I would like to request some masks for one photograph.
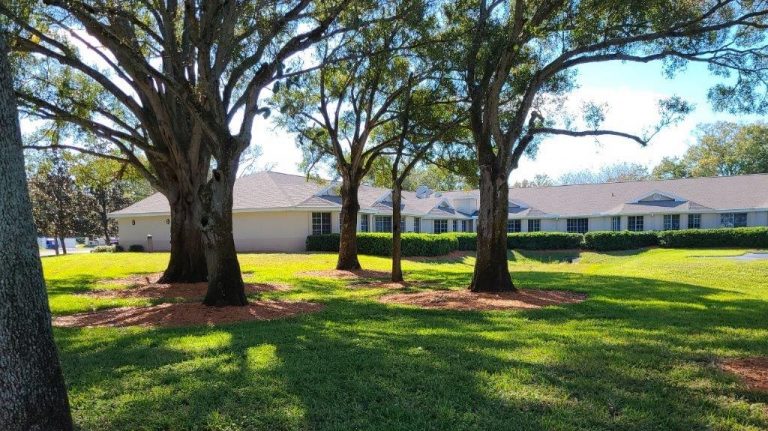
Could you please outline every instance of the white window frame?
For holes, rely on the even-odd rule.
[[[517,233],[522,232],[522,220],[518,219],[508,219],[507,228],[507,233]]]
[[[374,218],[374,232],[379,232],[392,233],[392,217],[384,215],[375,215]],[[388,231],[386,228],[387,224],[389,226]]]
[[[330,212],[313,212],[311,218],[312,216],[312,235],[323,235],[332,233],[332,217]]]
[[[640,215],[641,216],[628,216],[628,220],[627,227],[629,231],[639,232],[644,231],[644,216]]]
[[[621,216],[613,216],[611,219],[611,231],[621,231]]]
[[[566,221],[566,231],[570,233],[585,233],[589,232],[589,218],[568,218]]]
[[[447,233],[448,231],[448,220],[446,219],[437,219],[433,220],[433,232],[436,234]]]
[[[748,213],[744,212],[732,213],[721,213],[721,227],[730,228],[739,228],[748,226]],[[737,219],[743,219],[743,224],[739,222],[737,225]]]
[[[663,216],[664,230],[680,230],[680,214],[667,214]]]
[[[528,232],[540,232],[541,230],[541,220],[539,219],[529,219],[527,225],[528,223]]]
[[[687,225],[688,229],[701,229],[701,214],[688,214],[688,221]]]

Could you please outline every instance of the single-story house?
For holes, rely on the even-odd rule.
[[[630,230],[634,231],[758,226],[768,226],[768,175],[746,175],[742,176],[626,182],[510,189],[508,232],[556,231],[574,232]],[[236,246],[239,251],[302,251],[307,235],[339,232],[340,197],[338,193],[339,183],[310,180],[305,177],[274,172],[262,172],[237,179],[234,190],[233,224]],[[441,233],[454,231],[471,232],[476,230],[479,200],[479,191],[433,191],[424,186],[413,192],[403,192],[401,225],[404,232]],[[170,246],[170,219],[169,204],[163,195],[158,193],[110,215],[118,221],[120,242],[124,246],[147,244],[147,235],[153,235],[153,250],[168,250]],[[359,190],[360,211],[358,226],[359,232],[389,232],[392,228],[391,190],[363,185]]]

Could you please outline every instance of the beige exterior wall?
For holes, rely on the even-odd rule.
[[[307,237],[311,232],[311,212],[285,211],[287,212],[278,212],[237,213],[233,215],[233,229],[237,251],[304,251]],[[332,213],[332,232],[339,232],[339,213]]]
[[[293,252],[304,251],[306,238],[311,233],[312,211],[281,211],[269,212],[235,213],[233,217],[236,248],[240,252],[260,251],[274,251]],[[170,233],[169,216],[143,216],[141,217],[124,217],[118,218],[120,244],[127,248],[132,245],[148,247],[147,234],[152,236],[153,248],[156,252],[170,250]],[[541,223],[541,231],[567,231],[567,218],[553,219],[542,218]],[[611,229],[611,217],[590,217],[589,222],[589,231],[607,231]],[[747,217],[748,226],[768,226],[768,211],[751,211]],[[644,222],[644,230],[663,230],[663,214],[645,215]],[[701,228],[720,228],[720,213],[701,213]],[[421,233],[434,233],[434,219],[421,218]],[[339,232],[339,212],[331,212],[333,234]],[[415,217],[406,216],[406,232],[413,232]],[[688,216],[681,213],[680,222],[681,229],[686,229],[688,224]],[[621,229],[628,230],[628,216],[621,216]],[[528,228],[528,219],[521,219],[522,231],[526,232]],[[370,232],[374,231],[375,222],[373,215],[370,215]],[[453,219],[448,219],[448,232],[453,232]]]
[[[119,231],[119,243],[126,249],[132,245],[142,245],[146,250],[148,246],[147,235],[152,235],[153,249],[156,251],[165,251],[170,250],[170,231],[169,216],[146,216],[148,217],[121,218],[117,219]]]

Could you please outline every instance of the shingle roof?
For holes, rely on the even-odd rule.
[[[727,177],[715,177],[673,180],[662,180],[510,189],[510,199],[525,208],[510,208],[510,215],[520,217],[611,215],[662,212],[679,212],[760,208],[768,210],[768,174]],[[234,191],[234,210],[264,210],[274,208],[338,208],[341,204],[340,197],[332,195],[317,195],[331,184],[326,181],[314,181],[302,176],[270,172],[261,172],[237,179]],[[403,213],[410,215],[442,215],[467,216],[452,209],[447,211],[437,208],[442,201],[468,197],[479,198],[479,192],[474,190],[434,193],[420,200],[414,192],[403,191]],[[111,215],[167,214],[169,209],[167,200],[159,193]],[[391,208],[391,204],[380,201],[389,194],[390,190],[362,185],[359,192],[360,209],[368,212]],[[677,197],[680,201],[639,201],[655,193]]]

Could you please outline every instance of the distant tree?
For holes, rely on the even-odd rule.
[[[761,123],[743,125],[729,122],[719,122],[711,124],[706,124],[699,126],[699,133],[698,142],[691,146],[681,158],[665,158],[653,171],[653,177],[665,179],[710,176],[725,176],[761,173],[768,173],[768,125]]]
[[[0,400],[0,429],[10,431],[42,430],[67,431],[73,429],[65,385],[51,328],[51,318],[43,275],[35,238],[35,232],[30,203],[26,187],[20,128],[13,89],[13,80],[7,58],[7,50],[3,36],[0,32],[0,132],[0,229],[0,242],[4,245],[0,250]]]
[[[614,182],[641,181],[649,179],[650,175],[648,168],[643,165],[625,162],[604,166],[595,171],[589,170],[583,170],[566,173],[559,177],[557,183],[562,185],[579,184],[592,184]]]
[[[67,254],[65,238],[69,236],[88,236],[97,231],[99,226],[91,215],[92,208],[97,204],[92,196],[86,193],[78,186],[71,172],[67,155],[59,152],[53,152],[38,164],[37,169],[29,180],[29,193],[32,203],[34,219],[38,232],[44,236],[54,238],[57,243],[56,254],[59,254],[59,246],[63,254]]]
[[[434,75],[439,75],[439,67],[434,67],[422,82],[416,82],[412,75],[407,82],[405,91],[390,109],[398,114],[396,119],[380,129],[374,138],[378,141],[393,141],[392,145],[381,153],[382,159],[387,160],[392,191],[391,199],[392,205],[392,260],[391,281],[396,282],[403,282],[401,262],[401,210],[403,185],[414,168],[439,146],[446,147],[453,145],[467,128],[460,127],[465,116],[456,110],[456,105],[446,103],[449,97],[444,88],[451,84],[444,79],[435,79]]]
[[[403,182],[403,190],[414,191],[420,186],[425,186],[437,191],[464,190],[469,190],[473,187],[464,176],[460,175],[426,160],[422,160],[413,167],[408,175]],[[393,183],[390,176],[392,160],[388,158],[382,158],[376,161],[366,178],[367,183],[376,187],[391,188]]]
[[[664,157],[658,165],[652,169],[652,177],[658,179],[670,179],[687,178],[691,177],[688,167],[679,157]]]
[[[544,187],[551,186],[555,185],[555,181],[550,177],[546,174],[536,174],[532,180],[524,179],[520,181],[515,182],[512,186],[512,188],[525,188]]]
[[[363,31],[347,34],[343,40],[317,44],[316,55],[326,65],[282,93],[277,104],[282,114],[280,120],[282,125],[298,136],[298,143],[304,154],[304,166],[309,174],[320,166],[331,166],[341,179],[340,193],[342,202],[339,252],[336,268],[342,270],[353,270],[361,268],[358,257],[357,236],[357,223],[359,210],[358,189],[384,150],[392,146],[397,138],[381,140],[373,139],[380,129],[397,120],[399,114],[391,109],[409,87],[409,80],[421,81],[421,76],[414,77],[414,73],[425,74],[428,68],[418,70],[419,60],[413,55],[415,46],[428,48],[429,26],[435,21],[428,18],[425,3],[417,0],[398,0],[380,3],[375,21]]]
[[[76,158],[71,169],[76,185],[89,196],[93,204],[89,209],[91,215],[92,223],[100,228],[100,233],[105,238],[106,244],[110,244],[112,238],[117,235],[117,221],[109,218],[109,213],[119,210],[148,196],[152,191],[148,183],[135,169],[132,165],[119,162],[115,160],[86,154]]]

